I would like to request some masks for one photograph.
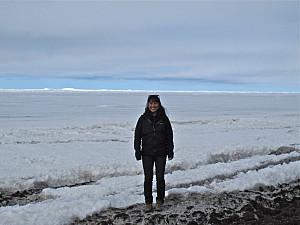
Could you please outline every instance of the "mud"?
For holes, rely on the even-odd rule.
[[[39,195],[41,193],[42,189],[31,189],[33,190],[18,191],[14,193],[4,192],[0,192],[0,207],[10,206],[19,205],[24,205],[35,202],[39,202],[42,201],[42,200]]]
[[[35,203],[40,202],[45,200],[40,194],[43,190],[44,188],[48,188],[49,186],[45,184],[41,183],[36,185],[38,187],[31,189],[22,191],[12,192],[0,190],[0,207],[12,206],[17,205],[25,205],[31,203]],[[94,184],[94,180],[89,182],[80,183],[78,184],[61,186],[53,187],[52,188],[73,187],[85,185]]]
[[[274,187],[267,187],[256,190],[231,193],[213,194],[199,195],[201,194],[178,195],[172,195],[167,197],[162,211],[153,211],[145,214],[143,204],[134,205],[123,209],[118,209],[112,208],[89,216],[82,220],[78,219],[74,219],[72,225],[83,224],[151,224],[227,224],[264,224],[268,225],[285,224],[300,224],[300,179],[299,181],[289,184],[285,184]]]

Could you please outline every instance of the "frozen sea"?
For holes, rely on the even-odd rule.
[[[94,213],[111,207],[120,208],[143,202],[143,175],[141,161],[135,161],[133,146],[133,134],[138,117],[144,112],[147,96],[151,94],[159,94],[173,126],[175,149],[175,158],[167,162],[166,175],[166,195],[186,193],[218,193],[252,189],[262,186],[274,186],[295,181],[300,179],[300,93],[251,93],[207,92],[157,92],[135,91],[88,91],[67,89],[61,90],[0,90],[0,186],[1,196],[42,188],[38,200],[25,204],[1,205],[0,210],[0,224],[63,224],[71,222],[75,217],[83,218]],[[293,147],[295,151],[277,155],[270,153],[282,146]]]

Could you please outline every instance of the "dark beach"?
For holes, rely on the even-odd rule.
[[[279,185],[275,187],[262,187],[257,190],[251,190],[239,192],[216,194],[204,194],[171,195],[166,198],[163,211],[153,211],[146,214],[143,209],[144,205],[140,204],[135,205],[122,209],[111,208],[107,210],[89,216],[82,220],[76,218],[71,225],[80,224],[157,224],[235,224],[262,224],[271,225],[282,224],[300,225],[300,180],[292,183]]]

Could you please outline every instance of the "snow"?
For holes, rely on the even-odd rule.
[[[22,205],[0,207],[0,224],[61,224],[70,222],[76,217],[82,218],[95,212],[112,207],[124,207],[144,201],[143,192],[143,173],[141,161],[135,161],[133,147],[133,133],[137,119],[143,112],[149,92],[137,91],[81,91],[73,89],[55,90],[46,89],[26,91],[0,90],[0,162],[2,170],[0,172],[0,190],[3,194],[43,187],[40,197],[43,201]],[[300,154],[298,150],[279,155],[268,154],[282,146],[289,146],[299,148],[300,142],[300,93],[259,93],[155,92],[160,95],[161,101],[166,108],[174,130],[175,158],[167,162],[166,173],[166,194],[204,193],[241,191],[268,185],[274,185],[291,182],[300,178]]]
[[[248,171],[245,173],[239,173],[234,179],[221,182],[212,183],[212,186],[219,191],[230,191],[241,190],[241,191],[257,187],[266,186],[274,186],[278,184],[287,183],[298,180],[300,177],[300,161],[292,162],[288,164],[278,165],[271,167],[266,168],[258,171],[254,170]]]

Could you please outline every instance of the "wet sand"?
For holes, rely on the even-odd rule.
[[[252,190],[241,192],[226,193],[218,194],[208,194],[202,195],[198,194],[178,195],[172,195],[167,197],[162,211],[154,211],[147,213],[144,212],[144,204],[138,204],[122,209],[116,209],[112,208],[89,216],[82,220],[78,219],[74,219],[72,225],[79,224],[158,224],[235,224],[265,224],[269,225],[284,224],[289,224],[300,225],[300,180],[289,184],[278,185],[277,187],[267,187],[256,190]]]

